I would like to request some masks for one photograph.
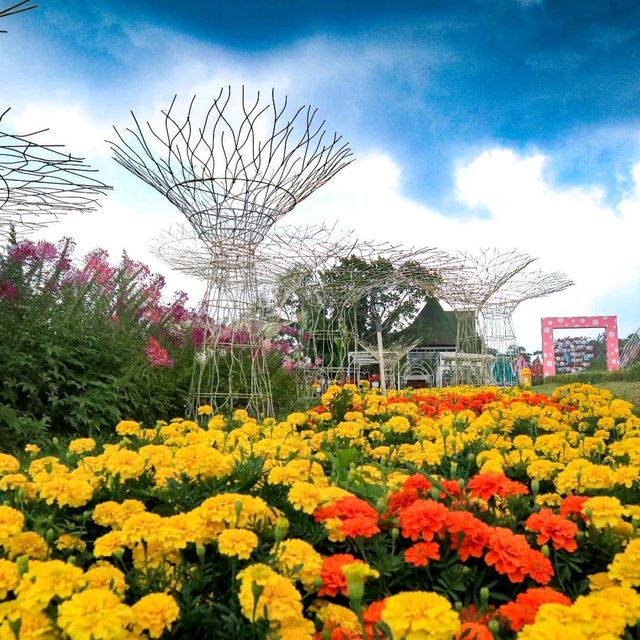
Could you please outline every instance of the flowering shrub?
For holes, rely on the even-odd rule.
[[[198,422],[179,419],[147,426],[132,420],[118,422],[112,439],[78,438],[62,448],[28,445],[23,457],[0,453],[0,597],[2,601],[1,637],[67,637],[73,640],[120,638],[255,638],[369,640],[386,638],[432,640],[586,638],[633,638],[640,618],[640,419],[630,404],[585,384],[558,388],[551,397],[512,390],[468,388],[390,392],[388,397],[347,385],[330,387],[315,408],[290,414],[285,421],[255,420],[239,409],[230,419],[201,406]]]
[[[4,381],[0,390],[0,427],[6,442],[14,442],[17,435],[32,439],[39,433],[87,433],[104,428],[144,407],[146,419],[159,413],[174,415],[183,413],[190,378],[193,354],[188,335],[191,313],[185,308],[186,294],[178,294],[168,304],[162,301],[163,278],[151,273],[147,267],[124,256],[118,266],[110,265],[106,252],[98,250],[87,255],[81,264],[73,264],[73,242],[65,239],[56,245],[46,242],[23,241],[9,246],[0,254],[0,377]]]

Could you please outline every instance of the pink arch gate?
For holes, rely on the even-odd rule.
[[[577,316],[575,317],[541,318],[542,334],[543,370],[544,377],[556,375],[556,368],[553,333],[555,329],[582,329],[605,328],[607,370],[616,370],[620,369],[617,316]]]

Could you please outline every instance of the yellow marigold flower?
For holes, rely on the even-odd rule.
[[[635,539],[630,541],[623,552],[616,554],[612,562],[608,567],[610,578],[625,587],[640,587],[640,539]]]
[[[21,532],[24,525],[24,516],[17,510],[5,505],[0,505],[0,544],[4,544],[9,538]]]
[[[540,621],[536,620],[534,624],[524,626],[522,630],[517,636],[517,640],[566,640],[569,638],[572,640],[593,640],[593,638],[587,635],[575,625],[569,626],[558,620],[550,620]],[[544,604],[541,608],[549,608],[555,605]],[[613,640],[613,638],[608,638],[608,640]]]
[[[562,500],[561,496],[556,493],[547,493],[545,494],[540,494],[536,497],[535,501],[536,505],[543,506],[558,506],[561,504]]]
[[[213,407],[210,405],[202,405],[197,408],[197,414],[200,415],[205,415],[209,416],[213,414]]]
[[[113,475],[118,475],[120,479],[124,481],[138,478],[145,472],[145,461],[137,452],[123,449],[110,455],[105,466],[108,471]]]
[[[627,615],[626,624],[632,627],[640,620],[640,596],[635,590],[628,587],[618,586],[608,586],[598,591],[598,595],[615,603],[622,606]]]
[[[15,563],[5,559],[0,559],[0,600],[4,600],[6,597],[8,592],[16,589],[20,580],[19,572]]]
[[[124,420],[119,422],[115,429],[118,434],[122,436],[138,436],[141,431],[141,427],[139,423],[135,421],[131,420]]]
[[[314,461],[306,459],[295,459],[282,466],[277,466],[271,469],[267,479],[268,484],[276,484],[291,485],[298,481],[302,480],[320,486],[328,486],[328,481],[325,476],[324,471],[321,465]]]
[[[402,592],[387,598],[381,617],[384,622],[388,625],[394,638],[409,638],[418,640],[450,640],[458,632],[460,624],[457,614],[453,611],[450,604],[446,598],[433,592],[414,591],[412,592]]]
[[[610,467],[603,465],[597,465],[589,464],[582,469],[581,476],[581,487],[586,490],[609,489],[613,487],[616,481],[614,472]]]
[[[552,479],[558,470],[562,468],[562,464],[543,459],[537,459],[539,460],[534,460],[527,465],[527,473],[529,477],[540,481]]]
[[[285,575],[295,580],[299,578],[306,590],[311,590],[319,576],[323,561],[322,557],[313,547],[313,546],[304,540],[292,538],[285,540],[279,545],[276,560],[278,570]]]
[[[634,482],[637,482],[640,478],[640,468],[636,466],[622,466],[615,470],[614,475],[614,483],[623,485],[628,488],[631,488]]]
[[[19,471],[20,467],[20,463],[17,458],[9,454],[4,453],[0,453],[0,474],[15,473]]]
[[[627,623],[628,613],[621,602],[612,600],[602,595],[602,591],[584,596],[579,596],[569,611],[571,622],[583,631],[587,637],[593,638],[605,633],[609,634],[612,639],[622,636]]]
[[[307,422],[307,417],[305,413],[299,412],[295,412],[288,415],[286,421],[291,424],[295,426],[299,426]]]
[[[226,422],[224,416],[218,415],[214,415],[208,422],[206,427],[210,430],[223,430]]]
[[[238,596],[243,613],[249,620],[262,619],[283,624],[303,618],[302,613],[301,595],[288,579],[278,574],[265,564],[255,564],[249,566],[238,574],[238,578],[241,582]]]
[[[341,627],[353,633],[359,633],[361,629],[360,623],[355,612],[346,607],[325,601],[318,600],[312,605],[312,609],[316,611],[316,616],[322,623],[324,628],[329,631],[336,627]]]
[[[615,422],[612,417],[606,416],[608,417],[603,417],[598,420],[597,425],[600,428],[608,431],[615,427]]]
[[[294,482],[288,493],[288,499],[291,505],[297,510],[310,514],[320,505],[344,497],[353,495],[347,491],[338,487],[319,487],[313,484],[306,482]]]
[[[38,453],[41,451],[41,447],[35,444],[31,443],[30,443],[26,445],[25,444],[24,451],[27,453]]]
[[[208,498],[197,509],[198,514],[202,521],[202,526],[212,540],[225,528],[229,527],[246,528],[252,528],[262,522],[269,522],[274,520],[274,516],[268,505],[260,498],[241,494],[225,493]]]
[[[162,635],[164,631],[170,629],[174,622],[178,619],[180,611],[178,606],[174,598],[164,593],[152,593],[143,597],[131,607],[134,618],[134,624],[137,632],[147,631],[152,639],[158,638]]]
[[[154,477],[154,486],[157,488],[166,488],[170,480],[175,480],[177,483],[180,479],[180,475],[178,471],[173,467],[159,467],[155,469]]]
[[[177,450],[174,457],[174,463],[176,470],[180,473],[184,474],[193,480],[205,480],[211,478],[221,478],[228,475],[233,471],[234,465],[234,461],[232,456],[224,454],[206,445],[200,444],[193,444]]]
[[[5,545],[9,558],[14,559],[23,555],[35,560],[43,560],[47,558],[49,551],[49,547],[45,539],[36,532],[22,532],[12,537]]]
[[[3,476],[0,480],[0,490],[7,491],[15,489],[20,487],[24,489],[26,494],[29,495],[30,491],[27,490],[27,486],[33,488],[34,486],[23,473],[11,473]],[[34,491],[31,495],[35,495]]]
[[[164,525],[163,519],[159,514],[147,512],[140,512],[133,514],[126,519],[122,525],[121,533],[124,540],[130,545],[151,539],[157,534],[159,534]]]
[[[28,563],[28,571],[22,578],[16,590],[17,595],[23,609],[31,609],[40,610],[44,609],[52,598],[57,596],[63,599],[68,598],[76,591],[82,588],[85,583],[82,570],[77,567],[59,560],[39,561],[33,560]]]
[[[629,402],[625,401],[621,399],[615,399],[611,401],[609,406],[609,410],[611,417],[615,420],[621,420],[626,419],[632,416],[633,408],[633,404]]]
[[[146,445],[141,447],[138,452],[145,462],[146,467],[155,467],[156,469],[170,466],[173,461],[173,450],[165,445]]]
[[[277,632],[278,640],[314,640],[316,637],[316,632],[314,623],[312,621],[305,618],[289,620],[284,624],[279,625]]]
[[[227,556],[236,556],[240,559],[248,559],[258,543],[258,537],[254,532],[246,529],[241,529],[233,528],[222,531],[219,535],[217,539],[218,548],[220,553]]]
[[[587,499],[582,506],[582,513],[588,516],[594,526],[599,529],[606,527],[613,527],[617,525],[625,512],[624,508],[618,499],[614,497],[604,496],[598,496]]]
[[[113,554],[124,550],[126,542],[124,537],[121,531],[111,531],[96,539],[94,545],[94,557],[108,557],[113,555]]]
[[[386,422],[381,425],[381,429],[384,431],[386,430],[394,432],[399,434],[406,433],[411,430],[411,423],[407,418],[403,416],[398,415],[392,417]]]
[[[75,595],[69,600],[59,605],[57,624],[72,640],[86,640],[90,638],[94,640],[119,640],[126,637],[126,627],[132,623],[134,617],[129,607],[121,603],[116,595],[107,589],[88,589]]]
[[[58,550],[80,551],[81,552],[86,550],[86,543],[82,539],[77,536],[69,534],[62,534],[56,539],[55,545]]]
[[[0,638],[8,640],[13,640],[15,636],[10,624],[9,619],[15,623],[19,621],[19,638],[22,640],[55,640],[60,637],[58,631],[54,629],[52,622],[45,612],[30,610],[20,610],[9,616],[0,627]]]
[[[233,418],[240,421],[244,422],[248,420],[249,419],[249,415],[247,411],[243,409],[236,409],[233,413]]]
[[[606,572],[601,572],[589,575],[588,578],[591,591],[600,591],[606,588],[611,586],[615,586],[615,583],[611,579],[610,575]]]
[[[80,438],[72,440],[69,444],[68,449],[69,453],[80,454],[85,453],[93,451],[96,447],[96,441],[92,438]]]
[[[120,504],[114,501],[108,501],[95,506],[92,518],[99,526],[120,528],[125,520],[130,516],[136,513],[140,513],[145,511],[145,504],[138,500],[126,500]]]
[[[61,507],[65,506],[78,507],[83,506],[89,502],[93,496],[94,489],[91,483],[73,476],[67,472],[61,472],[50,474],[39,474],[34,478],[39,497],[48,504],[56,503]]]
[[[129,586],[126,583],[124,573],[112,565],[106,562],[101,562],[100,564],[96,564],[85,572],[84,577],[86,582],[87,588],[107,589],[122,597]]]

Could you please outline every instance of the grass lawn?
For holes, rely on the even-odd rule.
[[[640,382],[636,381],[631,382],[623,381],[615,381],[613,382],[606,382],[594,384],[594,386],[610,390],[615,396],[634,403],[636,406],[640,407]],[[560,384],[556,383],[550,383],[536,386],[532,388],[536,392],[550,394]]]

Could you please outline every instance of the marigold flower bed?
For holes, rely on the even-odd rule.
[[[124,420],[103,443],[87,437],[41,451],[31,444],[22,458],[0,453],[0,548],[0,639],[26,638],[87,640],[150,638],[258,638],[354,640],[375,639],[440,640],[637,638],[640,615],[640,421],[631,404],[585,384],[559,387],[551,397],[514,390],[464,388],[391,392],[388,397],[348,385],[330,387],[315,409],[289,415],[285,421],[256,421],[240,410],[227,419],[201,406],[198,422],[177,419],[151,427]]]

